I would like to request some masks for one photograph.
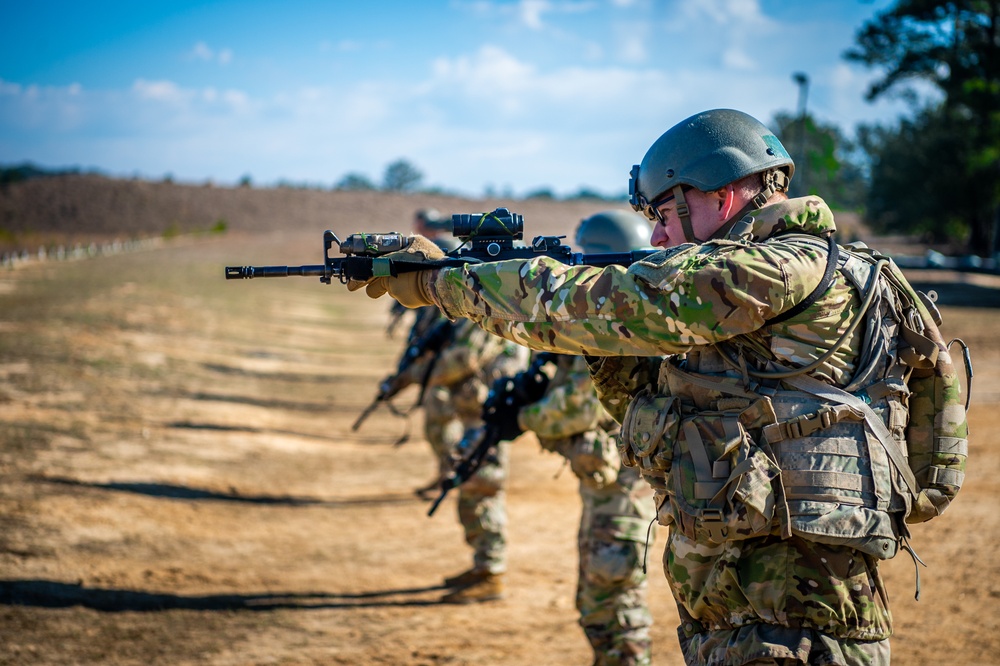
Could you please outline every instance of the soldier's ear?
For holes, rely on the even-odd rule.
[[[715,198],[718,208],[720,219],[724,221],[729,219],[734,207],[736,195],[732,183],[710,194]]]

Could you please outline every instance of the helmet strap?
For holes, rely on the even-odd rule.
[[[712,237],[714,239],[730,238],[734,229],[741,220],[750,212],[762,208],[777,191],[786,191],[789,180],[784,171],[777,169],[762,173],[763,188],[739,211],[730,218],[728,222],[718,229]],[[740,225],[738,236],[746,232],[746,225]]]
[[[695,236],[690,215],[690,210],[685,198],[682,186],[677,184],[672,190],[674,195],[676,211],[680,220],[686,241],[690,243],[702,243],[703,241]]]

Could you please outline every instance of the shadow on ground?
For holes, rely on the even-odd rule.
[[[337,499],[324,499],[305,497],[242,494],[235,490],[228,492],[201,489],[178,485],[148,482],[86,482],[64,477],[46,476],[34,476],[35,481],[79,488],[88,488],[130,493],[159,498],[187,500],[201,500],[244,503],[262,505],[339,507],[348,506],[414,503],[422,500],[413,493],[402,493],[352,497]]]
[[[79,606],[106,612],[152,612],[172,610],[249,611],[268,611],[281,609],[304,610],[370,607],[410,607],[438,605],[441,601],[435,596],[427,598],[428,593],[435,593],[445,589],[441,586],[398,589],[358,593],[288,593],[185,595],[118,589],[84,587],[78,584],[44,580],[0,580],[0,605],[52,608],[65,608]]]

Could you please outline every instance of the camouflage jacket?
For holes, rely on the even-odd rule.
[[[818,357],[845,327],[851,287],[837,283],[824,299],[791,320],[771,328],[769,342],[755,335],[767,320],[800,303],[819,283],[826,264],[826,249],[755,243],[790,230],[818,236],[836,230],[831,210],[816,196],[769,205],[755,213],[749,241],[711,241],[701,245],[687,244],[659,252],[629,267],[567,266],[549,258],[489,263],[441,270],[431,286],[436,301],[447,316],[471,318],[489,331],[535,349],[572,354],[651,357],[681,353],[741,336],[756,341],[779,361],[792,365]],[[849,339],[816,376],[838,382],[850,377],[859,342]],[[656,367],[640,368],[645,361],[627,360],[616,365],[637,365],[632,375],[655,376]],[[647,361],[655,366],[659,358]]]
[[[847,329],[859,303],[849,283],[836,279],[819,300],[789,320],[764,328],[767,321],[806,299],[823,278],[829,254],[823,243],[764,242],[786,232],[798,232],[814,239],[835,230],[832,213],[820,199],[813,197],[770,205],[756,212],[751,233],[740,240],[687,244],[658,253],[627,268],[566,267],[544,259],[493,264],[442,271],[433,286],[447,316],[466,316],[497,333],[533,347],[608,358],[593,360],[594,380],[608,408],[623,424],[623,440],[647,447],[645,461],[662,458],[662,464],[642,464],[641,470],[656,492],[659,522],[673,527],[664,565],[671,587],[694,638],[765,622],[827,631],[842,638],[882,639],[891,631],[886,607],[872,593],[844,595],[842,587],[800,599],[793,580],[775,579],[767,589],[733,587],[732,581],[701,574],[705,571],[759,568],[755,550],[773,542],[784,562],[795,548],[803,548],[811,565],[815,548],[785,531],[771,536],[776,507],[770,481],[776,473],[772,458],[755,452],[750,439],[730,436],[739,426],[716,401],[730,398],[708,383],[709,404],[690,392],[676,403],[666,380],[683,365],[659,355],[683,355],[694,367],[683,383],[704,389],[702,377],[743,385],[738,373],[721,361],[716,345],[732,343],[762,359],[788,366],[804,365],[822,356]],[[851,335],[813,376],[841,386],[851,379],[862,341]],[[701,431],[695,438],[707,455],[703,465],[677,443],[695,426]],[[876,579],[873,562],[863,557],[859,576]],[[738,493],[739,505],[725,502],[729,486]],[[700,410],[719,415],[708,422],[695,420]],[[702,467],[711,475],[721,469],[721,479],[702,479]],[[722,511],[712,509],[721,495]],[[647,399],[649,409],[635,411]]]
[[[601,404],[594,390],[587,364],[580,356],[556,356],[555,371],[541,400],[522,407],[518,414],[520,428],[533,431],[540,439],[561,439],[587,432],[610,422],[611,418]]]

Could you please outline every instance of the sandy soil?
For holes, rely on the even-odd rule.
[[[379,410],[357,434],[349,427],[394,363],[402,341],[384,336],[388,306],[306,278],[244,282],[224,281],[223,265],[247,263],[315,263],[321,253],[319,231],[172,241],[157,249],[75,262],[36,264],[0,273],[0,664],[588,664],[590,655],[573,609],[579,503],[572,475],[526,435],[515,448],[510,494],[511,534],[509,593],[503,601],[471,607],[439,605],[441,579],[464,568],[469,560],[449,497],[432,519],[411,491],[429,479],[435,467],[416,415],[407,422]],[[921,570],[922,598],[914,602],[914,565],[905,554],[886,565],[897,630],[893,640],[894,664],[999,664],[1000,660],[1000,446],[1000,338],[1000,309],[944,305],[946,336],[962,336],[974,349],[976,365],[971,462],[965,489],[944,518],[914,529],[913,545],[929,567]],[[660,570],[661,538],[650,559],[656,664],[680,664],[674,629],[677,615]],[[944,302],[996,305],[997,285],[952,281],[941,289]],[[392,442],[408,432],[412,439],[398,448]]]

